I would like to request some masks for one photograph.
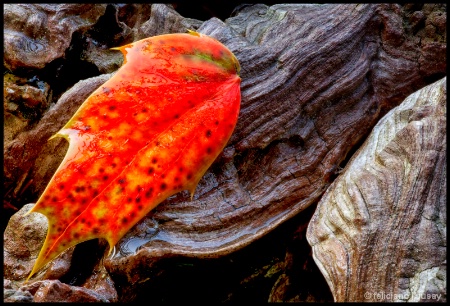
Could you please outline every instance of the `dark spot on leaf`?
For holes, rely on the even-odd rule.
[[[135,202],[138,203],[142,200],[141,199],[140,197],[136,197]]]
[[[106,180],[104,181],[108,180],[108,176],[106,174],[104,177],[103,175],[103,180]]]
[[[109,105],[109,110],[112,111],[116,109],[116,106],[115,105],[111,105],[110,107]]]
[[[176,176],[174,179],[175,182],[178,182],[179,180],[178,176],[177,178]]]
[[[179,118],[179,114],[177,114],[173,117],[176,119],[178,119]]]
[[[123,217],[121,221],[124,225],[125,224],[129,221],[128,220],[125,216],[124,219]]]
[[[205,135],[207,138],[211,137],[212,132],[210,131],[212,130],[207,130],[205,134]]]
[[[136,215],[136,213],[134,211],[130,213],[130,218],[134,218]]]
[[[86,222],[85,218],[82,218],[80,221],[80,223],[84,224]]]
[[[165,178],[165,174],[161,174],[161,178]]]
[[[77,192],[77,193],[82,191],[81,187],[80,186],[76,186],[78,187],[75,187],[75,192]]]
[[[47,194],[44,198],[45,200],[49,200],[50,198],[49,194],[48,196]]]
[[[81,186],[80,189],[81,192],[84,192],[85,191],[85,187],[83,186]]]
[[[55,195],[52,199],[53,202],[57,202],[58,200],[58,199]]]
[[[118,165],[116,163],[112,163],[111,166],[113,168],[114,168]]]
[[[112,140],[112,136],[108,136],[108,140]]]
[[[215,121],[215,125],[219,125],[219,121]]]
[[[209,146],[206,150],[207,154],[211,154],[212,152],[212,148],[210,147]]]
[[[93,191],[93,196],[95,197],[100,193],[96,190]]]
[[[119,185],[120,184],[124,184],[125,182],[125,178],[122,178],[118,180]]]
[[[144,107],[142,110],[143,113],[146,113],[147,111],[146,107],[145,109]]]
[[[89,228],[92,224],[92,222],[91,221],[87,221],[86,223],[88,227],[89,225]]]
[[[183,170],[183,167],[180,167],[179,170],[179,172],[183,172],[184,168]]]
[[[100,231],[98,227],[94,227],[92,230],[93,234],[99,234],[100,232]]]
[[[78,232],[75,232],[73,235],[74,238],[77,239],[81,236],[80,235]]]
[[[82,204],[86,204],[87,203],[87,199],[85,198],[84,197],[81,201]]]
[[[101,173],[105,172],[104,171],[104,168],[100,168],[99,171]]]
[[[133,116],[137,116],[137,113],[134,113]]]
[[[158,141],[156,141],[155,144],[156,146],[160,146],[160,142]]]
[[[188,173],[187,178],[188,180],[192,178],[192,173]]]
[[[153,158],[152,161],[153,164],[156,164],[157,162],[157,158]]]
[[[137,206],[138,210],[142,210],[143,206],[141,205],[139,205]]]
[[[66,187],[62,184],[60,184],[59,187],[60,190],[62,190]]]
[[[176,48],[175,47],[171,47],[170,50],[172,51],[176,51]]]
[[[83,129],[86,131],[90,130],[92,128],[88,125],[86,125],[86,127],[85,125]]]
[[[128,203],[130,203],[134,200],[130,197],[128,197],[127,200]]]
[[[151,174],[155,171],[154,170],[151,166],[148,170],[148,174]]]
[[[100,218],[98,221],[98,222],[100,225],[104,225],[106,222],[107,221],[103,218]]]
[[[167,188],[167,184],[166,183],[162,183],[160,186],[161,190],[165,190]]]

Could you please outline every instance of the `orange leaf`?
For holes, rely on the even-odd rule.
[[[168,197],[183,190],[188,190],[193,194],[200,179],[226,145],[236,124],[240,105],[240,92],[239,63],[233,54],[221,43],[207,36],[192,31],[188,34],[170,34],[147,38],[119,48],[125,56],[125,63],[112,78],[90,95],[70,120],[54,137],[63,137],[69,140],[68,152],[44,192],[30,212],[40,212],[48,218],[49,227],[46,239],[29,277],[69,247],[93,238],[105,238],[110,246],[110,252],[121,237],[152,209]]]

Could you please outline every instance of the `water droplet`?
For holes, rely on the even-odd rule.
[[[28,40],[27,45],[27,50],[29,51],[36,52],[34,53],[42,51],[44,48],[45,47],[41,44],[37,42],[32,40]]]

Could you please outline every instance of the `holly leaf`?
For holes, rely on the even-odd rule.
[[[31,212],[43,213],[48,219],[48,231],[46,239],[28,279],[49,262],[69,247],[90,239],[103,238],[107,240],[111,251],[120,238],[152,209],[168,197],[183,190],[189,190],[192,196],[200,179],[226,145],[236,124],[240,105],[240,91],[239,64],[236,58],[224,45],[210,37],[191,31],[187,34],[168,34],[144,39],[118,48],[125,56],[124,64],[115,75],[89,96],[66,125],[54,137],[65,137],[69,142],[69,147],[64,159]]]

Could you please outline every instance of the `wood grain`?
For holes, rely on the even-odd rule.
[[[308,228],[307,238],[312,247],[315,260],[326,279],[337,302],[354,301],[436,301],[439,294],[441,302],[446,299],[446,116],[446,78],[445,78],[411,95],[399,106],[389,112],[376,126],[360,150],[356,153],[343,173],[330,187],[321,200]]]

